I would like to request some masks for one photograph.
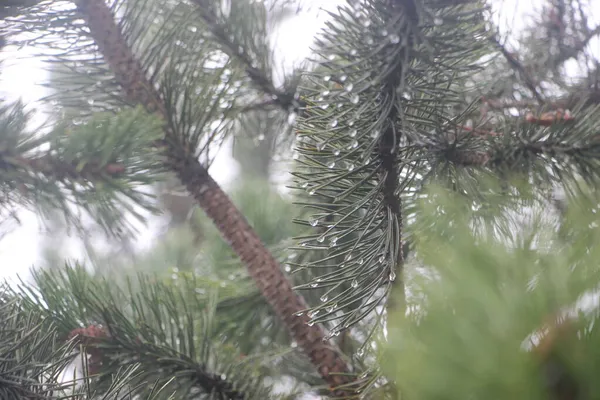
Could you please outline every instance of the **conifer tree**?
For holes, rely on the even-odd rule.
[[[95,387],[104,392],[118,367],[166,363],[159,372],[147,368],[134,377],[118,380],[133,386],[155,381],[177,393],[196,394],[198,390],[226,398],[256,398],[267,393],[256,377],[241,378],[243,367],[223,376],[205,371],[220,368],[220,363],[195,364],[195,329],[203,329],[205,345],[220,340],[203,324],[195,324],[198,314],[189,303],[230,313],[244,309],[243,299],[256,299],[249,306],[269,304],[330,387],[351,381],[351,385],[335,389],[332,395],[394,398],[398,391],[403,398],[504,398],[526,392],[530,398],[595,394],[593,358],[584,354],[594,346],[594,329],[578,331],[587,341],[577,342],[577,331],[549,362],[541,344],[519,353],[520,341],[597,286],[595,219],[592,215],[564,217],[558,238],[537,238],[538,233],[555,229],[538,223],[530,237],[522,237],[517,214],[527,207],[548,207],[551,189],[587,195],[597,187],[598,154],[596,131],[599,122],[594,63],[588,63],[579,80],[563,79],[565,61],[586,56],[587,45],[599,32],[587,21],[583,2],[551,1],[541,14],[541,20],[527,32],[518,53],[508,48],[492,24],[483,0],[353,0],[338,9],[317,41],[317,67],[304,72],[299,86],[274,87],[267,63],[268,49],[252,40],[252,25],[264,11],[264,5],[245,1],[226,3],[204,0],[158,4],[154,2],[79,0],[62,9],[41,2],[17,22],[46,32],[35,41],[53,47],[48,31],[67,39],[70,46],[54,58],[90,78],[73,96],[93,98],[93,107],[104,106],[109,113],[83,112],[67,131],[57,123],[55,146],[46,157],[5,159],[33,188],[54,188],[52,206],[62,207],[73,198],[111,231],[123,194],[139,204],[143,197],[131,187],[153,181],[152,173],[170,171],[178,176],[235,251],[258,288],[219,297],[196,296],[195,285],[182,292],[143,280],[121,292],[105,281],[96,282],[78,268],[36,276],[41,295],[32,290],[26,308],[40,311],[40,303],[64,330],[82,321],[101,320],[108,330],[81,330],[90,356],[88,372],[102,373]],[[286,257],[300,291],[320,295],[316,303],[293,292],[290,280],[236,207],[208,174],[210,142],[218,142],[252,111],[259,109],[281,113],[281,121],[296,121],[295,185],[297,202],[311,211],[298,221],[306,228]],[[439,193],[424,190],[433,182],[456,194],[455,202],[447,203]],[[347,333],[363,346],[335,349]],[[595,205],[571,197],[568,206],[596,211]],[[406,248],[415,243],[413,271],[406,269]],[[549,256],[532,249],[533,239],[552,250]],[[560,379],[542,370],[560,366]],[[219,326],[215,332],[236,332],[235,328]],[[377,361],[382,360],[387,377],[382,375]],[[165,375],[191,378],[168,381]],[[541,369],[546,387],[536,380]],[[504,243],[515,236],[521,243]]]

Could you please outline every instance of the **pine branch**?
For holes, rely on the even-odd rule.
[[[6,284],[2,284],[0,291],[0,317],[3,322],[2,333],[0,339],[0,399],[49,400],[71,398],[63,393],[70,386],[61,381],[61,373],[73,358],[70,354],[72,350],[72,346],[68,344],[62,344],[58,339],[57,327],[53,324],[51,319],[45,317],[43,313],[29,311],[24,308],[21,299],[13,294]]]
[[[459,102],[458,93],[452,90],[452,84],[460,81],[477,69],[477,58],[485,48],[479,3],[475,1],[461,1],[460,7],[452,2],[430,0],[403,2],[356,2],[341,8],[331,23],[332,29],[325,31],[318,40],[320,67],[309,75],[310,90],[306,94],[307,107],[298,128],[298,161],[295,173],[297,188],[307,192],[312,198],[302,204],[315,211],[308,221],[316,230],[300,239],[300,249],[325,253],[321,258],[298,266],[315,270],[315,279],[301,288],[326,288],[322,304],[310,310],[315,322],[328,321],[335,324],[334,335],[373,314],[374,327],[382,320],[377,311],[394,283],[402,292],[403,208],[415,192],[417,176],[427,174],[427,165],[419,155],[418,146],[421,134],[435,130],[436,125],[448,120],[451,107]],[[323,268],[334,267],[338,256],[342,263],[330,272],[319,274]],[[349,288],[340,289],[344,283],[350,283]]]
[[[239,354],[220,339],[214,329],[214,300],[200,310],[190,307],[189,302],[194,300],[184,296],[178,290],[141,275],[136,280],[126,279],[127,290],[119,289],[111,280],[93,277],[80,266],[49,270],[38,270],[33,273],[36,287],[24,284],[16,295],[23,299],[26,308],[33,312],[44,313],[56,324],[63,339],[80,346],[83,353],[90,356],[85,370],[86,376],[93,391],[103,394],[109,394],[116,381],[122,386],[128,386],[131,394],[148,395],[153,382],[160,383],[172,396],[209,395],[225,399],[271,398],[268,386],[264,385],[256,363],[249,361],[239,361]],[[136,370],[136,374],[123,376],[120,381],[118,376],[121,369]],[[86,328],[73,328],[89,324]]]
[[[139,61],[135,58],[114,20],[110,9],[100,0],[76,1],[78,8],[88,24],[91,33],[101,52],[130,101],[144,106],[148,111],[155,112],[165,120],[165,139],[162,145],[168,160],[167,164],[178,176],[216,225],[246,266],[250,274],[263,294],[288,327],[293,337],[306,352],[325,380],[333,387],[345,382],[348,378],[338,374],[346,372],[348,368],[340,356],[324,342],[325,334],[319,325],[308,325],[308,317],[299,317],[295,314],[307,307],[299,295],[295,294],[289,282],[281,271],[277,262],[264,246],[259,238],[225,193],[212,178],[200,163],[197,157],[174,128],[169,110],[163,99],[147,79]]]
[[[192,0],[197,5],[196,10],[215,38],[223,47],[228,55],[240,61],[252,83],[261,91],[270,98],[262,104],[275,104],[286,111],[295,111],[305,105],[301,99],[297,98],[294,92],[282,91],[275,87],[270,76],[264,73],[264,69],[257,67],[257,63],[247,54],[244,46],[236,42],[236,38],[232,35],[228,33],[226,24],[220,22],[220,19],[215,9],[221,6],[213,0]],[[238,4],[242,5],[243,1]]]

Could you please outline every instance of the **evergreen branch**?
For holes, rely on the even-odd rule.
[[[124,212],[129,211],[140,220],[144,220],[139,212],[132,211],[132,201],[146,210],[154,211],[149,195],[139,188],[154,178],[156,163],[148,147],[157,131],[157,127],[153,119],[140,114],[139,110],[125,111],[115,116],[98,114],[84,123],[80,122],[76,125],[59,121],[48,135],[36,135],[26,131],[27,115],[20,104],[0,108],[0,130],[2,134],[0,141],[0,171],[4,173],[0,188],[4,196],[0,204],[7,210],[17,204],[30,205],[43,214],[53,212],[56,208],[61,209],[67,221],[79,227],[80,220],[70,205],[80,205],[108,232],[122,234],[131,229],[131,224],[124,217]],[[122,131],[127,131],[130,135],[122,136]]]
[[[334,266],[338,256],[343,260],[337,269],[320,275],[301,288],[321,288],[329,290],[322,298],[323,304],[313,308],[310,313],[316,323],[323,321],[335,322],[334,334],[357,323],[378,308],[401,271],[403,240],[402,226],[403,200],[412,197],[417,175],[426,174],[427,168],[416,144],[441,122],[449,120],[449,109],[460,100],[451,85],[464,79],[477,68],[477,59],[485,45],[478,2],[462,2],[460,7],[447,1],[432,1],[381,3],[370,2],[341,8],[332,23],[336,28],[320,36],[319,42],[320,68],[310,75],[311,90],[307,95],[307,106],[298,130],[298,167],[295,172],[297,188],[305,190],[312,198],[304,203],[315,211],[307,223],[326,232],[301,237],[300,249],[319,250],[326,255],[298,267],[319,269]],[[345,282],[351,283],[348,288],[340,289]]]
[[[57,329],[50,318],[46,318],[42,313],[26,310],[23,306],[21,299],[13,294],[6,284],[2,284],[0,291],[0,317],[3,322],[2,336],[0,338],[0,398],[7,399],[42,400],[64,399],[72,397],[64,394],[69,385],[61,381],[61,374],[72,359],[71,353],[72,345],[59,343]]]
[[[169,108],[149,80],[147,79],[140,63],[135,57],[118,27],[110,10],[102,0],[80,0],[75,3],[89,26],[90,32],[111,70],[131,101],[144,106],[149,111],[156,113],[165,120],[165,139],[161,146],[165,151],[168,161],[168,166],[174,171],[210,217],[247,267],[259,288],[278,314],[285,322],[296,341],[307,353],[325,380],[333,387],[345,382],[347,378],[339,374],[347,371],[347,366],[338,353],[324,342],[325,333],[318,325],[308,325],[308,317],[298,317],[295,313],[306,308],[304,300],[294,292],[289,282],[280,270],[277,262],[264,246],[259,238],[227,196],[199,162],[193,148],[187,145],[185,139],[174,128],[174,122]]]
[[[215,38],[223,47],[229,56],[239,60],[244,67],[247,75],[252,83],[265,94],[271,98],[265,102],[276,104],[286,111],[296,110],[303,106],[304,102],[298,98],[293,92],[279,90],[274,85],[269,73],[264,73],[269,66],[265,64],[260,69],[257,65],[256,60],[253,60],[247,52],[246,47],[237,42],[235,36],[227,31],[234,25],[236,21],[230,21],[221,22],[216,10],[221,7],[213,0],[192,0],[196,5],[195,9],[209,29]],[[244,7],[245,1],[238,1],[239,7]],[[255,4],[256,7],[266,7],[261,4]],[[246,32],[245,36],[252,36],[251,33]],[[244,18],[249,17],[245,14]]]
[[[525,84],[540,104],[544,104],[545,100],[544,99],[537,89],[537,85],[530,75],[529,75],[524,67],[503,44],[499,42],[497,38],[493,36],[490,36],[491,40],[500,51],[507,61],[509,63],[510,67],[517,71],[520,77],[524,80]]]
[[[36,287],[23,284],[21,297],[25,300],[27,308],[33,311],[46,313],[58,325],[62,337],[80,345],[90,357],[87,368],[88,378],[95,378],[91,388],[98,393],[108,393],[121,369],[137,369],[137,374],[124,376],[119,384],[128,386],[131,394],[148,395],[152,382],[160,383],[170,392],[184,397],[204,393],[226,399],[242,399],[269,398],[269,388],[261,384],[261,376],[255,372],[257,366],[250,362],[239,362],[239,354],[217,340],[213,325],[214,306],[210,304],[202,311],[191,309],[187,303],[190,299],[183,296],[179,291],[140,275],[137,280],[127,280],[127,290],[118,289],[110,280],[92,277],[81,266],[49,271],[39,270],[33,273]],[[73,328],[80,325],[90,324],[87,328]]]

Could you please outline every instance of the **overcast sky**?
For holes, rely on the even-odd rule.
[[[18,54],[7,48],[2,55],[5,60],[0,76],[0,91],[6,93],[13,99],[21,97],[25,103],[35,106],[35,103],[44,93],[40,85],[47,77],[39,60],[27,59],[34,51],[30,48],[23,48]],[[38,239],[39,226],[33,213],[24,212],[20,214],[23,225],[0,239],[0,277],[13,277],[17,274],[26,275],[27,270],[38,261],[39,253]],[[325,12],[319,10],[317,6],[311,12],[294,18],[285,23],[278,35],[278,54],[288,61],[301,59],[307,56],[313,37],[323,25],[327,17]],[[542,0],[494,0],[494,10],[501,23],[504,31],[509,30],[516,32],[526,23],[529,15],[540,7]],[[225,185],[234,177],[237,170],[236,164],[227,151],[223,151],[211,169],[211,174],[221,184]],[[341,4],[342,0],[312,0],[314,4],[326,4],[327,9],[334,10],[337,4]],[[593,11],[596,21],[600,20],[600,0]],[[598,40],[591,44],[598,51]],[[147,235],[140,240],[148,242],[149,237]]]

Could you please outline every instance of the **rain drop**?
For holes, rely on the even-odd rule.
[[[391,270],[389,274],[389,280],[392,282],[394,282],[396,278],[396,272],[393,270]]]
[[[294,112],[293,112],[289,114],[288,117],[287,121],[289,125],[294,125],[297,117],[297,114]]]

